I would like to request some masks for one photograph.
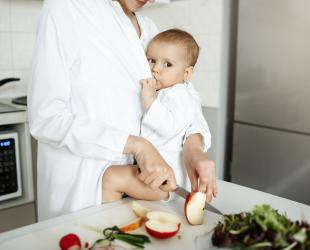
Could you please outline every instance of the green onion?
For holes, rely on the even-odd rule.
[[[151,242],[149,238],[145,235],[139,234],[132,234],[126,233],[120,230],[117,226],[112,226],[114,227],[105,228],[102,232],[105,238],[97,240],[91,247],[90,249],[94,248],[94,247],[99,245],[99,247],[103,241],[105,245],[110,245],[112,241],[116,239],[122,241],[139,248],[143,249],[145,243],[149,243]]]

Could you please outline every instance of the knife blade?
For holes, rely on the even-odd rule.
[[[190,192],[183,188],[179,186],[178,186],[174,192],[178,195],[185,199],[186,199],[186,198],[190,193]],[[222,215],[223,215],[223,213],[215,207],[207,202],[206,201],[204,209],[217,214]]]

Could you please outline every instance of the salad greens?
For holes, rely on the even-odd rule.
[[[252,212],[246,212],[237,214],[223,215],[223,221],[219,222],[215,228],[212,237],[212,243],[218,247],[225,247],[237,249],[245,249],[252,250],[256,249],[265,250],[288,250],[292,249],[305,250],[310,250],[310,226],[308,222],[304,221],[292,221],[285,215],[278,214],[278,211],[265,204],[255,206]]]

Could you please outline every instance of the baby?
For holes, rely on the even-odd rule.
[[[187,32],[177,29],[171,29],[160,33],[153,38],[149,44],[146,53],[147,58],[152,72],[153,78],[141,80],[141,84],[142,88],[141,92],[143,103],[144,113],[141,123],[141,131],[140,135],[148,140],[155,146],[166,161],[173,168],[178,185],[189,188],[189,182],[183,162],[182,149],[184,139],[186,135],[186,131],[192,123],[197,111],[201,110],[201,105],[199,95],[188,81],[193,72],[194,67],[197,61],[199,52],[199,47],[193,37]],[[163,200],[168,198],[169,194],[159,190],[153,190],[136,177],[140,169],[136,166],[130,165],[112,166],[107,169],[103,177],[103,184],[102,201],[107,202],[114,201],[120,199],[124,193],[136,199],[157,200]],[[207,123],[204,121],[206,131],[209,131]]]

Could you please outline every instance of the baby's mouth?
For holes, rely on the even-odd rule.
[[[157,76],[153,74],[152,77],[153,75],[153,77],[156,81],[157,83],[159,81],[158,76]]]
[[[156,75],[152,74],[153,77],[156,81],[156,89],[159,90],[161,85],[160,79],[158,79],[158,75]]]

